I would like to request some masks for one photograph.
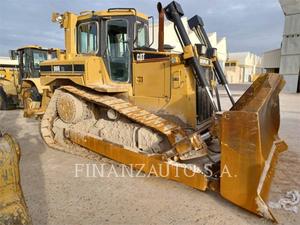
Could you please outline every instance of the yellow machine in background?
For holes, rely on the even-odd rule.
[[[41,62],[41,85],[50,87],[44,90],[42,106],[46,109],[41,124],[41,133],[47,144],[51,147],[81,155],[89,151],[93,151],[117,161],[147,172],[161,171],[164,177],[178,181],[203,191],[209,189],[219,192],[226,199],[256,214],[275,220],[266,203],[278,153],[286,149],[286,144],[278,137],[279,121],[279,93],[285,83],[282,77],[274,74],[266,74],[259,77],[236,103],[232,97],[225,77],[216,56],[216,49],[212,48],[205,31],[203,21],[199,16],[195,16],[188,21],[191,30],[195,33],[199,40],[199,44],[193,46],[180,18],[185,14],[178,2],[172,2],[164,8],[159,2],[159,49],[150,48],[153,41],[153,30],[148,17],[132,8],[115,8],[102,11],[87,11],[78,15],[68,12],[61,14],[54,14],[52,20],[58,22],[65,31],[65,40],[66,54],[55,60]],[[164,43],[164,16],[173,23],[179,40],[183,49],[182,53],[171,52]],[[222,111],[221,102],[215,81],[223,85],[233,106],[229,111]]]
[[[20,91],[18,88],[19,81],[18,62],[17,60],[11,60],[7,58],[0,58],[0,110],[3,109],[7,109],[11,106],[13,105],[17,105],[20,99],[18,94]]]
[[[1,133],[0,131],[0,188],[0,224],[3,225],[13,224],[14,225],[30,225],[31,221],[25,201],[23,195],[20,183],[19,165],[20,155],[20,149],[18,144],[10,135]]]
[[[25,107],[25,115],[31,115],[33,110],[40,107],[41,96],[44,89],[48,88],[40,85],[40,63],[45,60],[49,60],[55,58],[62,53],[60,49],[46,49],[39,46],[33,45],[28,45],[30,46],[25,46],[16,50],[10,50],[11,60],[7,60],[6,59],[7,63],[3,62],[0,66],[0,109],[9,109],[19,107]]]
[[[40,80],[40,63],[45,60],[55,59],[62,53],[60,49],[47,48],[43,48],[39,46],[35,45],[28,45],[30,46],[25,46],[16,50],[17,51],[11,51],[12,59],[18,57],[19,65],[19,71],[21,82],[21,88],[22,102],[24,106],[24,116],[30,116],[40,107],[40,103],[42,98],[43,89],[47,89],[47,87],[41,85]]]

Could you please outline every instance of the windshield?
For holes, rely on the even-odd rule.
[[[45,60],[47,60],[48,53],[44,51],[42,51],[34,50],[33,53],[33,63],[34,69],[39,70],[40,68],[40,63]]]
[[[48,59],[48,52],[44,50],[34,49],[29,48],[27,49],[21,50],[19,53],[19,59],[21,74],[22,78],[35,78],[39,77],[40,63],[43,61]]]

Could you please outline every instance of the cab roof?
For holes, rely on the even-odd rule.
[[[26,49],[35,49],[45,51],[49,51],[54,50],[56,49],[50,48],[51,49],[40,47],[42,46],[36,45],[28,45],[21,47],[16,50],[18,51]]]
[[[82,20],[90,18],[94,15],[100,16],[103,17],[108,16],[106,17],[119,16],[136,16],[144,20],[148,20],[148,16],[142,13],[137,12],[134,8],[110,8],[112,9],[97,11],[91,11],[91,10],[80,12],[80,14],[78,16],[78,20]]]
[[[16,50],[30,49],[28,48],[35,49],[42,49],[42,47],[38,45],[28,45],[21,47]]]

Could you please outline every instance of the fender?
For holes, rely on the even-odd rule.
[[[45,86],[41,85],[40,78],[27,78],[22,81],[22,89],[27,88],[36,87],[40,95],[44,94],[43,93],[43,90],[48,89],[46,90],[50,90],[51,89],[47,86]]]

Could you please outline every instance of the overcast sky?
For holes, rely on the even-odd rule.
[[[189,18],[196,14],[200,15],[204,19],[205,27],[208,32],[217,32],[219,37],[224,36],[227,38],[228,48],[228,52],[249,51],[259,54],[261,54],[265,51],[280,47],[283,29],[284,17],[278,0],[177,0],[181,4],[186,16]],[[51,16],[52,12],[59,12],[70,11],[78,13],[85,10],[101,10],[113,7],[133,7],[142,12],[148,15],[154,15],[157,19],[156,5],[157,1],[149,0],[1,0],[0,27],[0,56],[8,55],[8,49],[15,49],[24,45],[33,44],[37,44],[46,47],[55,47],[64,48],[63,30],[58,25],[51,22]],[[163,5],[171,1],[162,0]]]

